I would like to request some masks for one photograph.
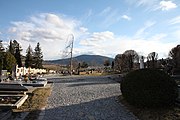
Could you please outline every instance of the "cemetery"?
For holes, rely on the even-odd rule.
[[[2,71],[0,86],[0,117],[1,119],[5,119],[8,117],[6,116],[11,116],[12,112],[12,109],[16,109],[20,107],[28,98],[29,94],[33,94],[31,93],[37,88],[41,87],[45,87],[47,84],[47,79],[42,77],[42,73],[44,72],[45,73],[47,71],[40,69],[34,69],[22,67],[21,68],[17,68],[15,73],[17,77],[13,77],[9,76],[8,72],[5,70]]]
[[[47,79],[41,78],[40,79],[36,79],[29,81],[31,80],[26,81],[22,80],[22,81],[15,80],[7,81],[2,81],[0,84],[0,98],[2,98],[0,101],[0,107],[5,107],[6,102],[4,100],[6,99],[5,98],[8,98],[10,99],[8,100],[12,100],[14,101],[13,97],[18,97],[18,98],[22,96],[22,99],[19,99],[19,100],[22,105],[22,101],[26,101],[23,99],[27,99],[28,95],[26,95],[26,92],[31,91],[37,87],[43,87],[47,85]],[[12,107],[10,106],[14,107],[14,105],[7,105],[7,107]],[[17,107],[18,108],[20,105],[17,106]],[[7,102],[8,104],[10,101]],[[4,98],[3,97],[3,96],[6,97]],[[17,96],[18,95],[19,95],[21,96]]]
[[[55,71],[48,72],[49,73],[54,73],[57,77],[51,76],[47,78],[52,82],[55,83],[52,92],[49,86],[47,91],[45,91],[48,82],[46,78],[43,78],[44,74],[48,74],[46,69],[42,69],[42,63],[37,66],[33,66],[36,64],[28,65],[27,64],[21,65],[12,65],[10,70],[7,65],[1,65],[0,70],[0,118],[5,120],[14,115],[10,115],[14,113],[20,113],[24,114],[24,110],[28,109],[26,110],[30,113],[29,117],[35,111],[45,111],[47,112],[46,116],[44,113],[43,117],[48,119],[51,109],[56,114],[57,112],[53,102],[49,101],[48,106],[46,106],[46,102],[41,102],[47,100],[47,98],[54,99],[64,107],[61,111],[65,111],[66,107],[72,108],[73,114],[77,107],[73,107],[74,102],[77,106],[81,105],[90,106],[89,111],[95,107],[90,104],[94,102],[103,103],[105,99],[94,99],[94,96],[98,95],[101,90],[105,93],[101,96],[104,97],[108,100],[113,97],[111,95],[113,94],[117,97],[112,99],[114,100],[108,103],[113,104],[117,107],[113,112],[117,112],[116,116],[112,117],[119,118],[118,114],[125,110],[119,106],[115,105],[117,100],[123,103],[123,99],[126,100],[127,104],[131,105],[135,107],[134,111],[129,108],[127,108],[135,114],[135,116],[130,116],[135,119],[137,115],[140,119],[141,118],[136,112],[138,107],[153,108],[157,108],[152,111],[152,115],[162,107],[166,106],[177,105],[172,107],[175,109],[180,105],[180,78],[178,69],[180,64],[179,61],[176,61],[178,63],[174,68],[171,63],[175,61],[166,59],[157,59],[157,53],[153,52],[146,57],[140,56],[133,50],[127,50],[122,54],[118,54],[115,58],[110,67],[110,63],[103,65],[101,70],[88,69],[88,65],[85,68],[79,65],[77,68],[77,73],[75,73],[72,62],[67,71],[60,75]],[[118,80],[110,80],[110,77],[106,75],[114,76],[115,73],[119,75]],[[180,117],[178,113],[179,109],[173,116],[177,118]],[[37,94],[36,90],[39,90],[40,87],[44,89]],[[106,112],[102,112],[100,109],[102,115],[106,116]],[[49,108],[48,109],[49,105],[53,105],[53,109]],[[105,107],[104,110],[113,111]],[[39,112],[36,116],[37,117],[42,115]],[[48,107],[44,110],[41,110],[42,107]],[[83,103],[84,99],[88,101],[87,103]],[[49,98],[50,92],[54,93]],[[33,106],[36,101],[36,105],[33,109],[32,105]],[[44,104],[40,107],[35,107],[40,105],[40,104]],[[82,114],[77,113],[81,118]],[[76,77],[70,75],[77,75],[77,79]],[[119,99],[122,95],[122,101]],[[145,110],[141,109],[139,113]],[[154,116],[158,118],[159,114]],[[42,99],[39,98],[43,95]],[[65,88],[61,88],[62,85]],[[89,95],[89,91],[92,92]],[[55,105],[59,107],[59,104]],[[124,117],[128,117],[125,114]],[[166,109],[169,110],[168,106]],[[55,93],[60,93],[58,95]],[[1,61],[2,64],[4,61]],[[15,108],[17,111],[14,111]],[[62,89],[64,90],[62,93]],[[77,95],[77,91],[79,92]],[[104,107],[103,105],[100,107]],[[65,116],[61,116],[62,118]],[[103,89],[108,88],[110,89]],[[160,114],[159,112],[156,113]]]

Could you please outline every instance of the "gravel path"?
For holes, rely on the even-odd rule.
[[[44,115],[43,120],[136,120],[136,117],[131,113],[124,108],[121,104],[117,102],[117,96],[120,95],[120,87],[118,83],[110,79],[106,76],[102,77],[74,77],[73,76],[69,77],[56,78],[50,79],[55,82],[54,83],[51,95],[48,100],[48,104],[45,110],[45,114]]]

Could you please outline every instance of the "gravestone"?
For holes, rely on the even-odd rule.
[[[140,61],[140,69],[144,69],[144,58],[145,57],[141,56]]]
[[[20,84],[16,84],[4,83],[0,83],[0,91],[28,91],[28,89]]]

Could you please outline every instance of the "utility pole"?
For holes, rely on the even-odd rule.
[[[72,75],[73,66],[72,65],[72,60],[73,48],[74,36],[71,34],[72,39],[71,37],[72,42],[71,40],[71,47],[70,45],[71,49],[70,54],[71,54],[70,63],[70,75]]]
[[[63,52],[62,57],[64,58],[69,56],[70,54],[70,59],[69,57],[70,60],[68,66],[69,64],[71,65],[67,67],[70,67],[69,70],[70,75],[72,75],[73,67],[72,63],[73,59],[72,56],[73,58],[73,50],[74,38],[73,34],[69,34],[66,41],[68,44],[66,46],[64,51]]]

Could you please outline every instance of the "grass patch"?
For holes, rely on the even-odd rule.
[[[21,112],[29,112],[29,113],[26,117],[25,119],[32,120],[37,119],[39,115],[41,108],[44,108],[45,107],[47,103],[47,99],[49,96],[51,92],[51,88],[38,88],[35,90],[30,94],[28,94],[28,98],[22,106],[21,106],[17,109],[13,109],[14,114]]]
[[[176,106],[167,107],[155,109],[145,108],[138,108],[131,105],[127,103],[125,99],[124,99],[122,95],[120,95],[119,98],[120,103],[122,104],[136,116],[137,116],[138,119],[143,120],[180,120],[180,108]]]

